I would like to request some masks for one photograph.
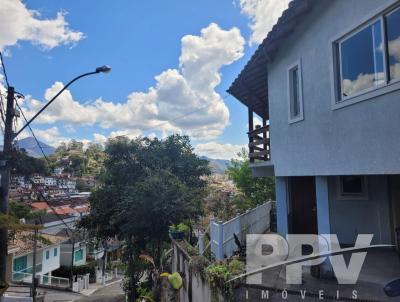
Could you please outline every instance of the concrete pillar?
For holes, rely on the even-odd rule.
[[[203,255],[205,247],[204,243],[204,239],[205,235],[204,233],[200,233],[198,239],[198,246],[199,254],[202,255]]]
[[[223,221],[221,220],[219,221],[218,222],[218,247],[217,260],[222,261],[224,258],[224,251],[223,253],[224,247],[223,229]]]
[[[329,200],[328,181],[328,177],[322,176],[316,176],[315,179],[316,188],[317,210],[318,232],[318,234],[331,234],[330,221]]]
[[[277,219],[277,231],[281,236],[286,237],[289,231],[288,228],[288,202],[289,204],[288,195],[289,197],[288,190],[288,177],[276,177],[276,185],[275,183],[276,191],[276,197]]]
[[[329,192],[328,177],[324,176],[315,176],[316,193],[317,213],[318,234],[330,234],[331,232],[330,218],[329,199]],[[320,267],[321,277],[331,279],[329,278],[333,278],[333,270],[331,265],[329,261],[325,261]],[[329,246],[330,246],[330,236],[325,237]]]

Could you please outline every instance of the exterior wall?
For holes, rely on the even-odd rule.
[[[276,176],[375,174],[400,174],[400,161],[398,157],[400,150],[400,120],[398,116],[400,109],[400,90],[394,91],[344,108],[332,110],[331,88],[332,40],[342,33],[344,34],[362,23],[369,14],[395,1],[391,0],[332,0],[315,1],[312,12],[303,19],[295,30],[281,46],[273,61],[268,67],[268,84],[270,105],[271,151]],[[304,111],[304,120],[293,124],[288,123],[288,82],[287,77],[288,67],[301,58]]]
[[[66,243],[61,245],[60,260],[61,265],[64,266],[71,266],[71,259],[72,248],[72,244],[68,244]],[[83,256],[82,260],[78,261],[75,261],[75,256],[74,259],[74,266],[77,266],[86,264],[86,257],[87,253],[85,244],[77,243],[75,243],[75,252],[82,248],[83,252]]]
[[[45,274],[54,270],[55,270],[60,267],[60,246],[53,246],[42,250],[42,261],[41,259],[42,265],[42,274]],[[46,254],[47,250],[49,253],[49,259],[46,259]],[[57,250],[56,257],[54,254],[54,250]]]
[[[340,242],[346,244],[354,244],[357,234],[374,234],[373,244],[392,244],[392,236],[390,204],[388,190],[388,182],[386,176],[368,176],[367,181],[368,193],[367,200],[344,200],[338,199],[337,177],[329,177],[329,196],[331,232],[337,234]]]
[[[41,265],[41,270],[36,272],[39,274],[45,274],[57,269],[60,267],[60,246],[58,245],[54,245],[56,246],[51,246],[44,249],[38,250],[36,256],[36,260],[37,270],[40,263]],[[14,259],[15,259],[26,256],[27,258],[27,268],[29,268],[33,266],[33,252],[28,254],[23,255],[13,256],[12,265],[12,269],[14,272]],[[49,259],[46,259],[46,251],[49,251]],[[54,249],[57,249],[57,254],[55,257],[54,254]]]

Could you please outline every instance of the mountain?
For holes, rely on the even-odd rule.
[[[16,142],[17,146],[21,149],[25,149],[30,156],[35,157],[42,157],[43,155],[37,143],[33,137],[26,137],[28,138],[21,139]],[[39,142],[39,143],[43,150],[46,155],[50,155],[55,152],[56,148],[55,148],[44,143],[40,141]]]
[[[202,156],[199,158],[203,159],[208,160],[213,174],[223,174],[228,166],[230,165],[230,161],[229,160],[217,159],[210,158],[206,156]]]

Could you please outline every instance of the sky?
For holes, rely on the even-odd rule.
[[[288,5],[289,0],[145,0],[121,0],[117,1],[101,0],[72,1],[62,0],[0,0],[0,45],[10,84],[26,96],[19,103],[28,119],[36,112],[70,80],[76,76],[94,70],[97,66],[108,65],[113,68],[109,74],[97,74],[79,80],[60,96],[32,125],[35,133],[41,141],[54,146],[71,139],[87,142],[103,143],[110,137],[125,135],[131,138],[141,135],[161,138],[173,133],[190,135],[196,153],[214,158],[230,159],[247,144],[247,112],[244,106],[225,92]],[[5,77],[1,77],[0,91],[5,92]],[[17,127],[22,126],[24,120],[18,119]],[[31,136],[28,132],[24,132],[21,137]]]

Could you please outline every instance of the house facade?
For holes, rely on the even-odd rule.
[[[276,176],[277,220],[278,232],[283,235],[290,234],[337,234],[340,243],[344,245],[354,245],[358,234],[373,234],[373,244],[396,244],[396,228],[400,226],[400,118],[400,2],[391,0],[342,0],[328,1],[294,0],[227,91],[249,108],[249,154],[253,173],[255,177]],[[260,116],[260,125],[253,124],[255,115]]]

